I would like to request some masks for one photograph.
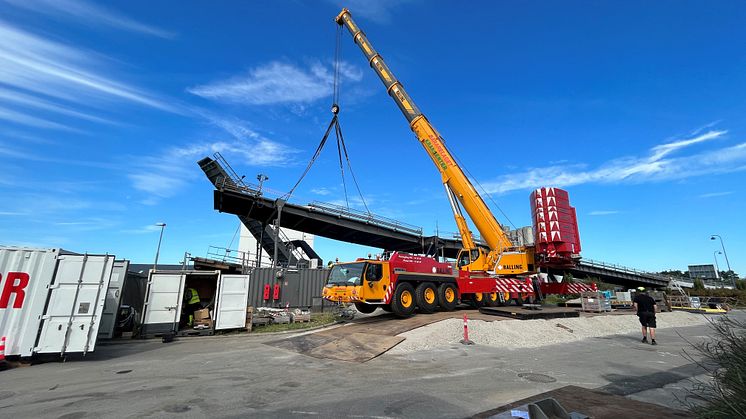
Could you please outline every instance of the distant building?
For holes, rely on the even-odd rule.
[[[697,278],[705,280],[719,280],[719,274],[716,269],[715,265],[709,264],[705,265],[688,265],[690,279],[691,278],[693,279]]]

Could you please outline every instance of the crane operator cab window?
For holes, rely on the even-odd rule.
[[[375,281],[381,280],[383,275],[382,264],[377,264],[369,263],[366,268],[365,279],[370,282]]]
[[[361,278],[363,274],[364,263],[360,262],[358,263],[350,263],[334,265],[330,272],[327,282],[327,286],[356,286],[361,285]]]
[[[480,256],[480,252],[479,249],[472,249],[471,251],[464,249],[459,253],[458,264],[459,267],[463,267],[469,265],[469,264],[478,260]]]

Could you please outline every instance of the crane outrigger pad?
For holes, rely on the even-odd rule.
[[[464,315],[462,310],[450,312],[438,312],[427,315],[419,315],[403,319],[396,318],[393,314],[385,314],[357,319],[346,325],[264,343],[267,345],[292,351],[317,358],[340,360],[362,363],[378,357],[404,340],[406,338],[397,335],[413,329],[450,318],[459,318]],[[495,317],[482,315],[469,309],[469,318],[473,320],[494,321],[502,320]]]
[[[545,319],[579,317],[579,312],[575,311],[577,310],[558,307],[544,307],[539,310],[530,310],[518,306],[514,307],[483,307],[479,309],[480,313],[484,314],[500,316],[521,320]]]

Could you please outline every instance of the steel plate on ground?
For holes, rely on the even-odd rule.
[[[579,313],[575,310],[571,309],[556,307],[544,307],[540,310],[527,310],[520,307],[483,307],[479,309],[480,313],[485,314],[512,318],[521,320],[540,319],[562,318],[571,317],[579,317]]]
[[[355,362],[364,362],[379,356],[405,339],[395,336],[407,331],[446,319],[455,318],[461,319],[465,312],[471,320],[497,321],[503,318],[482,314],[473,310],[458,310],[451,312],[438,312],[431,314],[418,314],[412,317],[402,319],[396,318],[393,314],[385,313],[373,316],[361,317],[343,326],[264,343],[268,345],[293,351],[318,358],[343,360]]]
[[[307,352],[306,354],[318,358],[327,358],[345,361],[358,362],[365,362],[378,356],[404,340],[404,337],[378,335],[363,333],[355,333],[317,347]]]

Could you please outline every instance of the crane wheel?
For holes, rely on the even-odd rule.
[[[407,282],[398,284],[392,298],[391,304],[392,312],[399,317],[410,317],[414,312],[416,307],[415,296],[415,288]]]
[[[365,314],[369,314],[374,312],[378,306],[361,302],[356,302],[354,304],[358,312]]]
[[[448,311],[453,311],[458,304],[458,295],[456,287],[452,284],[448,283],[443,283],[438,288],[438,303],[443,310]]]
[[[478,309],[485,306],[486,302],[486,298],[484,293],[476,293],[469,295],[468,303],[473,306],[473,307]]]
[[[420,283],[415,290],[416,301],[419,308],[420,312],[428,314],[435,312],[438,305],[438,298],[437,291],[434,284],[430,283]]]
[[[499,306],[500,302],[500,297],[498,292],[494,292],[492,293],[485,293],[485,305],[489,307],[495,307]]]

